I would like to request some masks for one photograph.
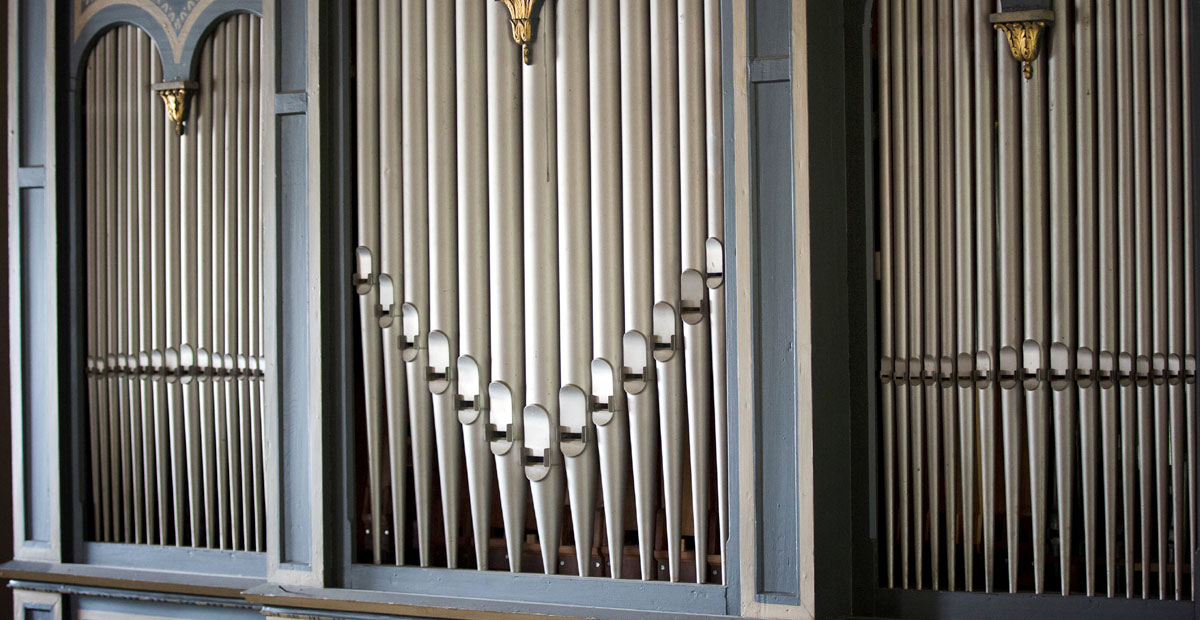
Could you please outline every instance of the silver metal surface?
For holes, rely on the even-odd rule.
[[[903,3],[895,0],[891,7],[891,21],[896,35],[891,40],[891,77],[892,117],[895,121],[895,139],[892,146],[894,197],[892,226],[894,259],[895,358],[896,362],[895,380],[896,384],[895,403],[895,438],[899,454],[896,470],[899,500],[897,511],[899,516],[898,535],[900,539],[899,561],[901,568],[900,587],[908,587],[909,581],[909,455],[908,445],[909,437],[909,398],[907,361],[909,357],[908,322],[908,248],[906,229],[908,208],[906,141],[905,129],[909,123],[905,110],[905,58],[904,37],[899,36],[904,16]]]
[[[715,470],[719,534],[717,551],[721,557],[721,582],[726,584],[725,546],[729,538],[728,525],[728,463],[726,377],[725,306],[724,278],[726,266],[724,246],[724,156],[721,65],[722,61],[721,9],[719,0],[705,0],[705,98],[708,184],[707,191],[709,237],[706,241],[706,282],[709,288],[712,346]]]
[[[455,7],[456,25],[457,160],[459,169],[472,172],[457,175],[458,185],[458,324],[460,337],[457,381],[459,418],[462,423],[476,565],[479,570],[487,570],[492,491],[493,467],[487,440],[487,386],[490,375],[488,272],[488,222],[487,71],[486,4],[472,0],[457,0]]]
[[[905,91],[905,122],[910,131],[906,142],[905,169],[908,178],[906,198],[907,203],[908,325],[909,395],[910,399],[909,424],[911,435],[901,434],[900,439],[911,442],[911,486],[913,491],[911,499],[915,586],[919,589],[923,588],[924,524],[925,507],[924,496],[924,404],[920,365],[923,351],[923,332],[922,229],[922,211],[924,204],[922,195],[921,120],[920,63],[910,60],[921,57],[920,2],[910,1],[905,4],[905,58],[911,59],[904,63]]]
[[[1005,531],[1007,559],[1007,584],[1010,592],[1016,592],[1019,555],[1019,500],[1022,446],[1021,435],[1024,419],[1024,399],[1019,390],[1018,373],[1020,363],[1018,351],[1021,345],[1023,320],[1019,302],[1022,289],[1022,274],[1019,258],[1022,245],[1020,225],[1021,191],[1019,92],[1018,72],[997,69],[998,142],[996,151],[999,155],[997,163],[998,199],[997,217],[999,330],[997,377],[1001,391],[1000,397],[1005,489]],[[1002,44],[996,46],[996,68],[1007,66],[1009,52]]]
[[[455,58],[455,4],[443,1],[429,4],[427,28],[429,35],[428,73],[429,149],[429,330],[426,379],[433,403],[433,413],[447,566],[454,569],[458,566],[459,491],[464,450],[462,429],[458,419],[456,373],[458,354],[458,317],[459,303],[457,235],[457,185],[456,134],[457,124]]]
[[[505,531],[510,572],[520,571],[526,512],[527,484],[521,460],[523,449],[523,417],[520,410],[525,400],[523,246],[521,242],[522,182],[520,173],[521,141],[520,127],[511,120],[522,116],[521,59],[512,52],[511,31],[508,10],[500,3],[489,3],[487,19],[488,91],[488,213],[489,291],[491,356],[491,382],[488,389],[490,410],[488,437],[495,458],[500,500]]]
[[[648,0],[620,0],[620,48],[623,67],[620,84],[621,108],[621,163],[625,333],[622,340],[621,382],[627,394],[635,506],[642,580],[651,580],[655,577],[654,536],[661,460],[655,457],[658,450],[658,384],[655,364],[650,352],[651,312],[654,297],[651,246],[651,172],[647,156],[650,151],[650,37]]]
[[[1137,312],[1135,284],[1136,261],[1134,238],[1134,194],[1133,87],[1117,87],[1117,152],[1118,156],[1117,179],[1118,194],[1117,211],[1117,260],[1121,260],[1117,297],[1119,305],[1120,339],[1117,367],[1121,413],[1121,438],[1122,498],[1126,587],[1126,596],[1132,598],[1135,594],[1135,512],[1137,507],[1134,498],[1136,487],[1137,465],[1135,459],[1137,407],[1136,389],[1133,383],[1133,356],[1137,348]],[[1116,40],[1117,58],[1116,85],[1129,85],[1132,80],[1132,61],[1131,3],[1116,2]]]
[[[995,592],[996,512],[996,449],[999,433],[996,422],[1001,388],[998,383],[997,310],[994,295],[997,288],[996,233],[997,222],[995,126],[997,115],[995,59],[998,40],[985,19],[992,3],[976,3],[974,14],[974,123],[973,132],[975,148],[975,265],[977,272],[976,288],[972,304],[976,310],[975,396],[978,400],[979,474],[984,591]]]
[[[416,507],[417,546],[420,566],[429,566],[431,561],[431,537],[434,465],[432,400],[427,378],[430,298],[429,212],[428,103],[424,96],[405,96],[400,101],[403,142],[401,146],[404,258],[401,351],[406,364],[409,424]],[[403,93],[428,92],[427,1],[413,0],[401,3],[401,87]]]
[[[1153,554],[1151,521],[1154,517],[1155,487],[1154,483],[1156,428],[1158,416],[1154,406],[1154,392],[1150,380],[1150,360],[1154,353],[1155,291],[1153,279],[1152,212],[1153,195],[1150,123],[1150,83],[1152,79],[1148,46],[1140,44],[1149,34],[1147,7],[1144,3],[1132,3],[1132,75],[1134,95],[1132,105],[1134,186],[1133,217],[1134,253],[1130,254],[1135,259],[1136,341],[1134,364],[1137,403],[1139,484],[1138,502],[1140,527],[1141,593],[1143,598],[1149,598],[1151,589],[1150,570]]]
[[[679,284],[684,354],[691,497],[692,530],[697,583],[704,583],[707,579],[711,471],[712,465],[712,347],[707,280],[708,197],[705,93],[703,0],[681,0],[678,8],[679,50],[679,127],[681,230],[681,266],[683,270]]]
[[[1071,375],[1075,366],[1075,352],[1078,345],[1075,320],[1076,284],[1073,262],[1078,253],[1074,244],[1075,224],[1072,217],[1075,200],[1075,171],[1072,165],[1075,155],[1072,77],[1078,72],[1072,53],[1072,28],[1052,29],[1053,44],[1049,59],[1047,104],[1049,108],[1049,201],[1048,205],[1049,235],[1049,327],[1048,338],[1042,339],[1043,358],[1050,362],[1041,366],[1048,372],[1042,384],[1048,384],[1052,406],[1056,486],[1060,582],[1063,595],[1069,594],[1071,583],[1071,563],[1074,514],[1076,418],[1079,395]],[[1073,19],[1069,6],[1076,3],[1065,0],[1054,0],[1056,16]]]
[[[356,80],[356,119],[357,125],[358,243],[354,284],[359,295],[360,327],[362,336],[369,490],[372,517],[370,531],[374,561],[379,564],[382,559],[382,502],[380,449],[384,403],[383,368],[383,340],[376,319],[379,296],[377,284],[381,246],[380,227],[379,172],[375,162],[379,162],[379,81],[368,79]],[[356,0],[356,64],[358,75],[369,76],[378,72],[378,32],[375,26],[378,14],[377,0]]]
[[[544,54],[540,62],[522,66],[522,130],[526,146],[522,153],[523,183],[524,296],[526,389],[523,411],[513,411],[525,419],[524,466],[532,495],[544,573],[555,574],[558,568],[558,548],[561,539],[564,471],[559,445],[560,340],[560,322],[557,182],[558,178],[556,122],[557,107],[551,94],[556,92],[557,55]],[[547,40],[556,40],[556,6],[544,5],[541,12],[541,35]],[[542,458],[540,463],[532,463],[532,457]]]
[[[1106,592],[1109,597],[1116,597],[1118,510],[1119,495],[1118,486],[1117,415],[1116,354],[1119,349],[1117,337],[1117,243],[1116,212],[1118,189],[1116,132],[1111,129],[1116,127],[1116,66],[1114,24],[1114,0],[1099,0],[1095,10],[1096,62],[1096,123],[1111,130],[1100,134],[1096,156],[1097,249],[1099,301],[1099,335],[1097,343],[1096,378],[1100,389],[1098,414],[1100,421],[1103,484],[1105,576]],[[1087,323],[1081,305],[1081,328],[1086,329]],[[1082,202],[1080,209],[1088,208]]]
[[[940,520],[942,509],[938,501],[941,489],[940,468],[940,390],[937,381],[940,336],[939,313],[939,254],[938,237],[940,210],[938,145],[936,69],[935,37],[924,37],[921,41],[920,91],[923,104],[921,108],[922,222],[921,236],[923,240],[921,262],[923,285],[922,312],[923,316],[922,389],[924,400],[924,418],[918,421],[924,428],[924,436],[917,430],[918,445],[924,445],[923,474],[917,478],[919,485],[924,478],[928,478],[928,502],[922,502],[918,491],[918,504],[922,513],[928,515],[931,588],[940,589]],[[935,2],[927,0],[921,10],[921,30],[932,33],[938,27]],[[925,527],[921,526],[917,549],[924,548]],[[918,560],[918,588],[924,572]]]
[[[591,2],[589,6],[589,66],[591,190],[592,346],[594,358],[591,364],[592,418],[595,423],[609,571],[613,578],[621,578],[623,573],[625,501],[630,463],[629,414],[621,381],[624,292],[622,272],[621,137],[611,128],[620,126],[620,8],[617,2]]]
[[[1075,136],[1077,199],[1074,212],[1076,224],[1075,239],[1078,264],[1077,334],[1079,350],[1076,357],[1074,377],[1079,389],[1078,412],[1083,530],[1085,593],[1093,597],[1096,591],[1097,491],[1098,437],[1100,387],[1096,376],[1099,351],[1097,297],[1097,255],[1102,249],[1097,243],[1097,142],[1094,138],[1096,130],[1096,43],[1094,25],[1097,21],[1094,0],[1077,3],[1074,36],[1076,59],[1073,70],[1074,76]],[[1115,511],[1102,513],[1106,522]],[[1063,571],[1069,571],[1068,562],[1063,562]],[[1070,557],[1069,548],[1064,542],[1063,546],[1068,552],[1064,557]]]
[[[893,27],[890,21],[889,3],[899,0],[878,0],[876,18],[878,23],[879,67],[878,73],[880,140],[880,222],[879,226],[881,263],[880,287],[881,301],[880,317],[881,353],[880,371],[882,384],[881,410],[883,431],[883,483],[885,502],[885,533],[887,583],[889,588],[895,587],[895,524],[894,417],[894,384],[891,379],[894,372],[893,323],[893,264],[892,241],[893,230],[892,217],[893,191],[891,158],[892,154],[891,82],[890,75],[892,68],[890,37]]]
[[[672,582],[680,579],[680,555],[682,547],[683,446],[685,418],[684,367],[680,313],[679,279],[681,271],[680,222],[679,114],[678,17],[676,0],[652,0],[649,14],[650,48],[651,167],[653,280],[654,304],[652,312],[651,348],[655,362],[658,381],[658,403],[668,572]]]
[[[1021,86],[1022,142],[1021,155],[1022,177],[1022,257],[1024,288],[1021,297],[1025,320],[1024,331],[1025,339],[1021,346],[1021,381],[1025,389],[1033,557],[1035,593],[1043,593],[1045,588],[1046,542],[1046,482],[1050,404],[1049,387],[1045,379],[1049,346],[1047,338],[1048,296],[1046,275],[1048,261],[1046,232],[1048,187],[1046,175],[1047,155],[1042,142],[1047,130],[1047,58],[1041,55],[1031,79],[1024,80]]]
[[[557,147],[557,237],[560,347],[559,437],[565,465],[573,536],[580,576],[587,576],[591,568],[598,470],[599,466],[595,427],[592,422],[591,375],[593,328],[592,300],[594,295],[592,284],[590,146],[589,121],[589,47],[583,44],[589,35],[589,3],[563,3],[555,10],[557,38],[561,43],[554,65]]]
[[[366,166],[371,166],[373,177],[368,181],[376,184],[366,190],[369,196],[376,199],[380,237],[377,247],[378,273],[374,293],[378,305],[372,309],[372,328],[382,335],[382,366],[384,418],[387,425],[388,478],[390,482],[390,505],[392,517],[390,527],[384,524],[383,489],[379,490],[378,517],[373,517],[372,543],[377,529],[381,539],[391,533],[394,559],[398,565],[406,561],[407,503],[409,444],[409,400],[408,379],[400,345],[403,336],[399,316],[402,302],[405,253],[401,144],[401,120],[397,114],[381,113],[377,108],[372,120],[377,123],[378,135],[366,139],[367,145],[379,155]],[[399,101],[402,95],[400,55],[393,50],[378,52],[378,63],[369,65],[367,77],[375,77],[378,90],[375,106],[384,101]],[[378,32],[366,33],[375,41],[387,41],[401,29],[400,5],[395,2],[378,3]],[[376,449],[381,438],[375,434]],[[382,468],[384,463],[378,462],[375,467]]]

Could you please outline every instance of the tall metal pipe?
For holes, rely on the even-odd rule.
[[[622,271],[621,135],[611,129],[620,126],[620,43],[619,32],[620,8],[617,2],[589,2],[589,129],[591,172],[590,176],[592,299],[592,350],[591,381],[594,409],[592,414],[597,441],[609,571],[613,578],[622,578],[624,539],[624,511],[629,465],[629,416],[619,374],[623,364],[621,345],[624,301]]]
[[[651,311],[654,301],[651,228],[651,171],[647,156],[650,151],[650,25],[648,0],[620,0],[620,46],[623,69],[620,82],[621,114],[622,217],[625,314],[625,332],[622,342],[621,382],[628,396],[635,504],[642,580],[654,579],[654,532],[661,462],[656,456],[658,449],[658,390],[657,371],[650,351]]]
[[[1023,260],[1024,292],[1022,296],[1025,324],[1021,355],[1021,381],[1025,390],[1028,449],[1035,593],[1043,593],[1045,585],[1046,481],[1050,402],[1049,387],[1045,380],[1048,357],[1047,332],[1049,315],[1047,283],[1048,241],[1046,236],[1048,187],[1046,175],[1047,155],[1043,147],[1047,129],[1047,58],[1040,56],[1032,78],[1023,81],[1021,92],[1021,113],[1024,127],[1021,153],[1022,185],[1022,209],[1021,213],[1023,250],[1019,255]]]
[[[379,299],[378,281],[381,246],[380,226],[379,173],[376,163],[379,159],[379,79],[358,79],[356,83],[358,234],[358,246],[356,250],[356,271],[352,279],[359,298],[360,327],[363,351],[363,377],[365,394],[368,483],[372,517],[370,533],[374,563],[382,562],[382,507],[380,450],[384,402],[382,357],[384,345],[376,316]],[[361,78],[377,74],[378,46],[378,4],[376,0],[356,0],[356,72]]]
[[[455,7],[456,25],[457,165],[462,174],[458,174],[457,225],[460,356],[457,361],[458,419],[463,425],[468,485],[476,566],[479,570],[487,570],[491,507],[493,467],[486,434],[488,419],[486,390],[490,375],[488,272],[488,206],[489,168],[487,142],[487,95],[486,4],[472,0],[457,0]]]
[[[1107,596],[1116,597],[1117,526],[1119,522],[1117,397],[1118,393],[1116,367],[1120,345],[1118,337],[1117,274],[1117,219],[1118,177],[1116,132],[1110,130],[1099,134],[1096,177],[1097,231],[1097,254],[1099,281],[1099,334],[1096,364],[1096,378],[1100,388],[1099,408],[1104,496],[1104,541]],[[1114,37],[1114,0],[1098,0],[1095,15],[1097,125],[1112,128],[1117,125],[1116,92],[1116,52]],[[1086,318],[1081,315],[1081,326],[1086,325]]]
[[[891,40],[891,78],[892,116],[896,122],[892,147],[894,198],[892,228],[894,257],[895,361],[895,415],[896,419],[895,438],[899,454],[896,472],[898,483],[899,505],[897,509],[899,516],[898,535],[900,539],[899,561],[901,568],[900,587],[908,587],[909,577],[909,451],[909,408],[908,271],[907,214],[909,209],[907,183],[909,174],[906,168],[906,127],[911,126],[906,114],[904,37],[898,36],[904,21],[904,4],[896,0],[891,7],[891,22],[896,35]]]
[[[203,506],[204,544],[209,547],[217,547],[217,504],[213,393],[209,381],[211,377],[211,355],[214,350],[212,292],[209,284],[213,279],[212,214],[215,194],[213,180],[213,97],[210,89],[193,95],[197,108],[195,123],[189,123],[189,132],[198,143],[196,161],[197,182],[196,219],[197,255],[195,295],[197,366],[199,370],[198,383],[193,389],[196,393],[196,410],[198,417]],[[212,38],[201,50],[200,78],[207,83],[214,75]]]
[[[910,130],[906,146],[907,203],[908,319],[908,373],[910,405],[909,417],[910,435],[900,439],[911,443],[912,518],[915,586],[919,589],[923,588],[924,526],[925,504],[924,497],[924,425],[925,417],[921,365],[923,345],[923,292],[922,269],[923,254],[922,213],[924,205],[922,193],[921,122],[921,69],[920,62],[904,62],[905,94],[905,122]],[[921,52],[920,0],[911,0],[905,4],[904,33],[906,59],[920,58]]]
[[[885,503],[885,535],[887,584],[890,589],[895,586],[895,559],[896,553],[894,443],[895,389],[893,380],[896,364],[893,343],[893,288],[892,211],[893,207],[892,156],[891,80],[890,73],[892,68],[890,39],[894,23],[890,21],[889,0],[880,0],[876,3],[879,42],[878,98],[880,131],[880,225],[881,303],[880,317],[881,349],[880,373],[882,382],[881,409],[883,424],[883,483]]]
[[[1134,186],[1133,217],[1134,253],[1129,255],[1135,257],[1136,341],[1134,372],[1137,398],[1139,486],[1139,511],[1142,588],[1142,598],[1150,598],[1150,572],[1153,555],[1152,541],[1154,504],[1155,445],[1158,416],[1154,406],[1155,392],[1151,385],[1150,370],[1154,347],[1155,300],[1152,210],[1154,195],[1152,179],[1150,82],[1154,79],[1146,37],[1150,33],[1146,3],[1132,3],[1132,67],[1133,103],[1132,107]]]
[[[937,59],[934,37],[925,37],[921,42],[920,94],[923,104],[921,108],[922,221],[921,226],[922,245],[921,266],[923,285],[922,313],[923,317],[922,389],[924,400],[924,438],[917,437],[924,445],[924,469],[921,478],[928,477],[928,501],[920,507],[928,515],[931,587],[940,590],[940,537],[942,509],[939,500],[941,488],[940,469],[940,390],[937,381],[940,337],[939,312],[939,283],[940,277],[939,226],[940,208],[939,199],[940,163],[938,159],[938,106],[936,81]],[[924,32],[934,32],[937,27],[936,3],[930,0],[922,4],[921,27]],[[918,539],[918,548],[924,548],[923,533]],[[918,588],[923,570],[918,567]]]
[[[408,389],[408,408],[416,507],[416,519],[419,561],[421,566],[429,566],[431,561],[431,535],[433,491],[433,413],[427,373],[429,353],[427,346],[430,315],[430,260],[429,217],[428,100],[420,94],[428,92],[427,65],[428,61],[427,4],[425,0],[401,2],[401,102],[402,142],[404,266],[401,317],[401,352],[406,365]]]
[[[561,536],[564,472],[559,442],[560,419],[558,401],[561,372],[558,223],[557,198],[558,166],[554,155],[557,150],[557,106],[551,94],[556,92],[556,70],[559,54],[548,50],[539,63],[522,66],[524,148],[522,161],[524,188],[523,213],[526,395],[524,400],[525,436],[524,464],[526,476],[530,482],[544,573],[555,574],[558,567],[558,549]],[[557,7],[544,5],[541,12],[542,36],[548,47],[557,45]]]
[[[428,59],[429,163],[429,270],[430,297],[429,320],[430,334],[427,353],[427,384],[432,396],[445,546],[448,568],[456,568],[458,564],[459,494],[463,456],[463,436],[456,404],[457,387],[455,374],[458,355],[458,313],[459,305],[457,231],[456,100],[454,3],[442,1],[429,4],[427,26],[430,42]]]
[[[998,117],[997,172],[997,242],[999,250],[999,342],[997,379],[1002,390],[1000,396],[1004,459],[1005,501],[1005,530],[1009,592],[1016,592],[1019,551],[1019,502],[1022,444],[1021,438],[1025,403],[1018,378],[1023,322],[1019,301],[1022,289],[1022,273],[1019,258],[1022,245],[1020,224],[1022,179],[1020,166],[1021,118],[1018,110],[1020,85],[1018,72],[998,69],[997,100]],[[1008,50],[1001,44],[996,46],[996,67],[1006,67]]]
[[[226,189],[230,175],[228,144],[228,83],[222,76],[228,75],[228,40],[232,35],[229,22],[224,22],[218,26],[213,39],[213,78],[212,82],[213,128],[213,208],[211,224],[213,231],[212,252],[211,313],[213,328],[213,339],[210,354],[213,375],[210,381],[213,399],[215,450],[217,476],[218,528],[219,544],[212,546],[224,549],[231,548],[234,536],[231,506],[231,462],[227,410],[228,412],[226,372],[224,353],[227,349],[227,328],[225,317],[227,299],[224,264],[228,233],[225,223],[230,206]]]
[[[1048,383],[1053,416],[1060,580],[1063,595],[1070,593],[1072,547],[1076,425],[1078,394],[1071,371],[1076,368],[1075,354],[1078,343],[1074,318],[1076,297],[1073,259],[1077,254],[1073,237],[1076,231],[1072,215],[1075,198],[1074,160],[1073,119],[1074,97],[1071,78],[1077,71],[1072,54],[1072,27],[1051,30],[1054,43],[1048,61],[1049,151],[1049,257],[1049,337],[1041,341],[1047,374],[1043,383]],[[1068,24],[1073,17],[1068,0],[1054,0],[1055,15]]]
[[[974,22],[974,124],[973,128],[975,155],[975,264],[977,272],[976,288],[972,304],[976,311],[976,339],[975,380],[978,403],[979,470],[984,590],[990,593],[995,591],[996,510],[996,450],[998,433],[996,418],[999,408],[1000,387],[998,381],[997,306],[994,294],[997,288],[996,233],[997,219],[996,172],[996,72],[995,65],[997,42],[985,16],[993,3],[975,3]]]
[[[1150,378],[1154,407],[1154,436],[1153,447],[1154,461],[1156,554],[1159,598],[1165,600],[1168,593],[1168,540],[1171,514],[1170,505],[1170,468],[1169,439],[1171,419],[1170,402],[1170,387],[1167,382],[1167,353],[1170,349],[1171,321],[1170,287],[1172,271],[1168,225],[1169,202],[1166,121],[1168,104],[1165,99],[1166,86],[1164,36],[1164,2],[1155,0],[1148,3],[1148,30],[1149,124],[1150,214],[1151,323],[1151,345],[1147,352],[1150,357]]]
[[[371,326],[383,334],[382,368],[390,490],[391,525],[384,532],[382,499],[374,525],[381,535],[391,534],[394,562],[400,566],[406,561],[407,503],[409,447],[409,399],[408,380],[400,346],[403,335],[400,309],[404,287],[405,243],[403,206],[402,127],[399,115],[377,113],[378,137],[372,136],[369,143],[378,152],[378,159],[369,163],[377,173],[377,185],[369,189],[378,202],[366,208],[377,209],[380,237],[377,249],[378,269],[376,323]],[[378,63],[367,68],[378,72],[367,79],[377,76],[378,102],[402,100],[400,54],[382,48],[377,55]],[[400,2],[378,3],[378,41],[389,40],[401,31]]]
[[[1118,191],[1117,214],[1117,257],[1121,257],[1118,287],[1120,352],[1117,359],[1121,417],[1121,437],[1122,495],[1126,596],[1132,598],[1135,594],[1134,573],[1136,528],[1134,515],[1137,468],[1136,456],[1138,407],[1137,392],[1133,383],[1133,358],[1137,350],[1137,310],[1135,285],[1137,269],[1135,249],[1134,132],[1133,88],[1129,86],[1134,78],[1133,72],[1131,3],[1116,2],[1116,84],[1125,86],[1117,89],[1117,183]]]
[[[1183,108],[1181,55],[1189,53],[1184,47],[1176,47],[1182,29],[1180,5],[1175,2],[1166,2],[1164,15],[1165,105],[1166,205],[1168,260],[1167,264],[1168,316],[1166,359],[1169,406],[1171,528],[1173,534],[1172,587],[1176,601],[1183,598],[1187,552],[1194,543],[1187,535],[1191,519],[1186,510],[1187,457],[1185,452],[1186,420],[1191,414],[1185,408],[1186,402],[1184,378],[1185,323],[1192,319],[1186,314],[1183,264],[1193,259],[1184,253],[1184,238],[1192,233],[1183,227],[1185,210],[1183,177],[1188,174],[1184,167]],[[1159,558],[1160,570],[1163,574],[1168,559],[1165,555]],[[1165,586],[1160,597],[1166,598]]]
[[[559,319],[561,355],[560,363],[559,426],[560,446],[565,462],[572,528],[580,576],[588,576],[591,565],[598,469],[599,465],[593,416],[591,379],[593,312],[590,183],[590,133],[582,129],[589,126],[589,2],[563,3],[556,9],[558,58],[554,61],[558,182],[557,186]]]
[[[728,469],[725,326],[725,297],[724,278],[726,261],[724,247],[724,170],[723,109],[721,9],[719,0],[705,0],[705,96],[708,184],[707,190],[708,210],[708,238],[706,242],[706,283],[709,289],[709,304],[712,329],[713,408],[714,412],[713,436],[715,443],[715,472],[718,510],[719,546],[718,551],[721,555],[721,582],[726,583],[725,545],[728,540]]]
[[[692,524],[696,577],[698,584],[706,582],[708,548],[713,414],[712,407],[712,357],[711,324],[708,308],[707,265],[706,249],[708,219],[706,162],[704,41],[703,0],[680,0],[678,10],[679,50],[680,152],[681,166],[681,246],[680,313],[683,323],[683,342],[687,412]]]
[[[679,581],[682,540],[683,446],[685,414],[684,367],[680,313],[679,279],[681,270],[679,127],[678,17],[676,0],[652,0],[650,10],[650,68],[651,148],[653,259],[654,304],[652,312],[651,348],[655,361],[658,383],[658,406],[668,571],[672,581]]]
[[[511,29],[508,10],[500,3],[489,3],[487,30],[488,81],[489,277],[490,330],[492,365],[488,393],[489,403],[488,438],[495,459],[510,571],[520,572],[525,523],[527,488],[521,458],[523,452],[524,426],[519,404],[525,401],[525,367],[523,255],[524,249],[521,243],[523,188],[520,172],[522,118],[521,59],[512,52]]]
[[[1097,282],[1102,275],[1097,271],[1098,255],[1097,168],[1096,113],[1096,43],[1094,25],[1097,21],[1094,0],[1077,3],[1074,36],[1074,47],[1076,54],[1074,87],[1076,168],[1074,172],[1078,199],[1075,205],[1076,230],[1074,231],[1078,264],[1077,334],[1078,342],[1074,377],[1079,390],[1079,413],[1081,493],[1083,520],[1085,591],[1089,597],[1096,592],[1097,488],[1096,476],[1098,461],[1097,427],[1099,422],[1100,387],[1097,382],[1099,334]],[[1063,565],[1068,564],[1069,553],[1064,555]],[[1106,522],[1114,514],[1105,512]]]

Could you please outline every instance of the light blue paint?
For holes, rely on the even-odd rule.
[[[51,473],[50,451],[36,447],[52,445],[53,420],[58,414],[57,297],[57,287],[55,254],[57,249],[54,210],[45,204],[45,190],[41,188],[22,188],[19,193],[21,265],[21,315],[24,321],[22,375],[26,379],[22,387],[24,450],[25,535],[27,540],[46,544],[50,543],[51,501]]]
[[[46,56],[44,37],[47,15],[45,2],[18,2],[18,36],[19,40],[18,67],[19,86],[18,90],[19,164],[25,167],[44,166],[46,155],[45,133],[47,108],[45,100],[46,90],[45,64]]]
[[[309,411],[308,390],[311,382],[320,379],[309,376],[309,240],[308,221],[307,118],[304,114],[277,117],[278,157],[278,230],[280,307],[267,309],[266,317],[278,316],[279,407],[281,507],[281,562],[306,565],[311,563],[311,505],[309,475]]]
[[[486,609],[499,611],[506,607],[517,609],[528,603],[606,607],[653,612],[665,612],[724,615],[726,611],[725,586],[609,579],[563,575],[515,574],[497,571],[479,571],[432,568],[353,565],[346,573],[346,588],[463,599],[476,599],[488,604]]]

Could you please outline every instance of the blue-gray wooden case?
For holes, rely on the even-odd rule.
[[[148,32],[163,56],[164,80],[194,79],[198,50],[212,25],[231,12],[264,13],[262,0],[11,0],[18,21],[16,88],[19,158],[8,212],[15,245],[12,285],[22,313],[13,320],[22,454],[25,542],[30,548],[60,549],[45,560],[113,564],[150,570],[169,569],[298,581],[325,588],[369,588],[409,595],[473,596],[482,610],[502,610],[531,601],[547,612],[587,606],[671,614],[736,615],[741,607],[739,558],[750,557],[755,599],[761,603],[800,604],[800,474],[795,465],[800,415],[796,398],[797,358],[784,352],[796,343],[795,280],[794,198],[791,65],[793,6],[805,7],[811,30],[806,53],[821,52],[804,87],[839,94],[842,66],[826,62],[825,35],[840,43],[840,8],[821,2],[795,4],[786,0],[722,0],[727,264],[750,260],[751,282],[739,282],[730,267],[727,298],[731,537],[726,550],[728,586],[671,584],[353,565],[350,560],[351,416],[358,365],[353,362],[354,299],[348,286],[354,230],[352,3],[311,0],[268,0],[267,24],[274,34],[272,100],[273,166],[274,209],[265,206],[266,236],[276,242],[264,248],[268,322],[276,321],[268,355],[275,359],[274,409],[268,412],[267,461],[275,473],[270,501],[277,509],[267,556],[85,543],[82,528],[85,457],[85,329],[81,135],[80,75],[93,42],[110,27],[130,23]],[[846,496],[850,457],[843,440],[847,395],[826,388],[845,384],[845,329],[825,330],[844,318],[846,278],[831,289],[817,287],[845,269],[844,236],[825,239],[813,261],[815,297],[834,300],[814,311],[814,344],[825,357],[814,371],[816,442],[817,570],[849,576],[849,509],[836,500]],[[732,19],[745,9],[750,77],[751,245],[735,247]],[[752,428],[737,427],[738,379],[736,296],[743,286],[762,322],[753,325],[756,384],[747,387],[757,404]],[[834,157],[814,157],[813,231],[845,233],[845,215],[839,208],[846,178]],[[754,501],[758,517],[753,541],[739,538],[737,446],[743,432],[755,436]],[[814,104],[809,129],[836,148],[846,140],[838,110]],[[817,600],[822,610],[849,609],[848,577],[818,580]],[[134,610],[134,605],[105,591],[64,591],[82,604]],[[324,363],[314,366],[309,351],[318,339]],[[309,450],[314,438],[326,437],[321,453]],[[309,108],[318,86],[325,98]],[[61,534],[48,526],[61,517]],[[49,53],[55,70],[43,71]],[[308,53],[319,39],[321,54]]]

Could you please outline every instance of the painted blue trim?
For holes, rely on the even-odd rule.
[[[738,446],[740,429],[738,425],[738,332],[737,295],[739,286],[736,268],[738,258],[736,217],[735,140],[733,71],[735,52],[733,44],[733,0],[723,0],[721,4],[722,86],[722,121],[724,180],[723,190],[725,247],[726,369],[725,381],[727,393],[726,405],[728,472],[727,498],[729,538],[724,549],[727,596],[726,614],[739,615],[741,610],[741,555],[743,551],[740,538]]]
[[[71,38],[69,65],[72,80],[83,74],[88,55],[101,36],[111,28],[127,24],[135,26],[147,33],[154,43],[162,63],[163,81],[194,80],[198,74],[199,53],[205,40],[216,25],[233,14],[246,13],[262,16],[262,0],[215,0],[202,10],[181,44],[179,62],[175,61],[175,52],[170,43],[171,39],[161,23],[145,9],[133,4],[117,4],[103,8],[90,17],[75,36]],[[76,26],[72,11],[70,25],[73,30]]]
[[[297,114],[305,114],[307,111],[307,95],[304,91],[294,92],[280,92],[275,95],[275,112],[277,116]]]
[[[791,67],[791,8],[788,0],[751,0],[748,5],[748,93],[751,253],[751,297],[753,301],[754,433],[756,531],[754,545],[756,600],[762,603],[800,605],[800,554],[801,526],[799,511],[800,476],[798,458],[801,417],[798,406],[798,384],[796,290],[795,194]]]
[[[17,180],[18,188],[41,188],[45,186],[46,172],[45,167],[39,165],[30,167],[19,167],[17,171]]]
[[[153,570],[167,570],[235,577],[266,578],[265,557],[264,553],[168,546],[88,542],[81,545],[78,561],[87,564]]]
[[[346,572],[346,587],[350,589],[384,591],[394,593],[459,598],[478,598],[482,596],[499,601],[508,601],[515,605],[535,603],[627,609],[636,611],[722,615],[726,613],[726,587],[722,586],[554,575],[434,568],[354,565]]]
[[[258,606],[247,602],[242,598],[228,598],[165,593],[53,583],[24,580],[12,580],[7,583],[9,588],[28,591],[45,592],[70,596],[101,598],[116,601],[142,601],[174,606],[184,605],[228,609],[258,610]],[[128,614],[129,608],[121,609]]]
[[[124,596],[118,598],[102,591],[71,595],[73,612],[103,612],[135,615],[141,617],[152,617],[156,619],[217,620],[243,618],[247,620],[262,618],[260,609],[240,601],[240,605],[233,605],[231,601],[220,599],[203,600],[198,597],[187,597],[192,600],[181,600],[177,602],[168,602],[145,597],[134,599]]]

